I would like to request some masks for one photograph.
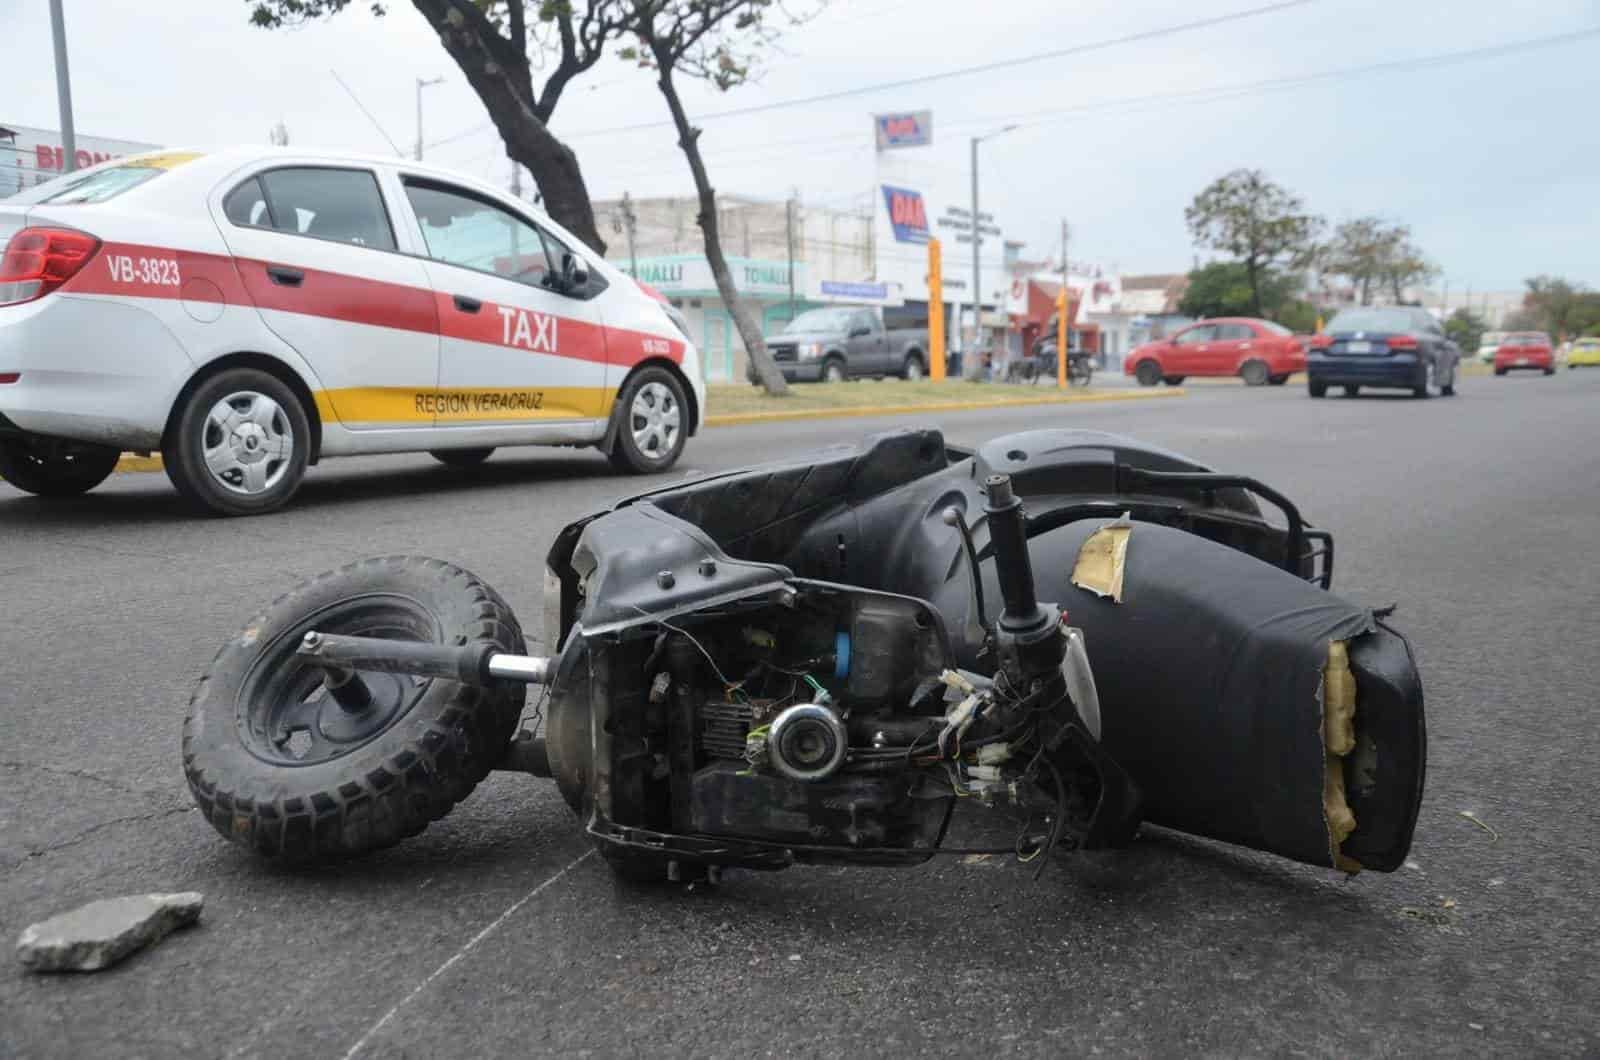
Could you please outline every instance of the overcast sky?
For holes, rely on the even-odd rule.
[[[1204,183],[1235,166],[1260,167],[1332,221],[1373,213],[1408,223],[1455,290],[1511,290],[1532,273],[1555,272],[1600,288],[1600,34],[1600,0],[1313,0],[1242,21],[906,87],[705,122],[704,144],[718,189],[831,206],[864,205],[874,182],[870,113],[931,107],[936,145],[924,151],[927,169],[946,187],[966,181],[969,136],[1018,121],[1023,127],[982,146],[983,203],[1032,257],[1052,254],[1063,216],[1074,225],[1073,256],[1134,272],[1183,271],[1194,259],[1182,208]],[[411,4],[393,0],[388,18],[372,18],[362,0],[334,19],[293,31],[267,32],[250,27],[246,0],[173,0],[135,5],[101,0],[64,0],[79,133],[175,145],[263,142],[281,119],[295,144],[384,153],[391,149],[329,73],[336,69],[403,150],[416,139],[414,78],[444,75],[445,83],[427,90],[425,139],[430,160],[505,183],[510,167],[478,101]],[[787,34],[760,82],[723,95],[699,87],[686,93],[696,116],[1029,56],[1262,6],[1271,0],[836,0],[814,21]],[[609,59],[568,90],[552,125],[577,148],[593,196],[686,194],[692,186],[668,128],[606,132],[667,117],[649,74]],[[42,0],[0,0],[0,122],[57,128],[47,4]],[[1587,32],[1562,43],[1483,58],[1230,93],[1207,91]],[[1197,96],[1129,105],[1118,101],[1177,93]]]

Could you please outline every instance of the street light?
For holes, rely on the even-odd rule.
[[[1018,124],[1009,124],[989,133],[971,138],[971,225],[972,247],[972,301],[974,316],[974,355],[982,343],[982,299],[980,283],[980,247],[981,243],[979,206],[978,147],[981,142],[994,138],[1019,128]],[[976,378],[970,369],[962,373],[970,378]]]
[[[74,119],[71,97],[62,0],[51,0],[50,13],[54,52],[54,59],[63,150],[63,173],[71,172],[76,169],[76,143]]]
[[[416,126],[417,132],[415,148],[415,160],[422,160],[424,147],[423,138],[423,117],[422,96],[424,88],[442,83],[445,79],[441,76],[430,79],[416,78]]]

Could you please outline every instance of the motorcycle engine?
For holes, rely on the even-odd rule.
[[[686,835],[735,837],[782,845],[800,858],[826,860],[826,848],[849,848],[856,863],[870,850],[883,850],[887,860],[920,860],[937,846],[954,799],[950,785],[934,785],[909,767],[908,747],[943,723],[946,690],[937,677],[949,664],[948,638],[938,617],[922,601],[819,583],[801,588],[777,604],[676,621],[647,639],[605,649],[609,688],[602,723],[609,736],[611,815],[616,824]],[[552,740],[559,729],[552,709]]]

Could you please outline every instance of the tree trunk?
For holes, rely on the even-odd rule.
[[[552,134],[535,111],[526,56],[517,57],[520,68],[507,65],[511,56],[495,54],[496,44],[483,38],[484,27],[470,23],[448,0],[412,0],[416,8],[428,20],[482,102],[506,146],[508,158],[528,168],[538,186],[546,214],[602,256],[607,246],[600,236],[588,192],[575,153]],[[498,41],[502,53],[506,42]]]
[[[1258,318],[1262,316],[1259,275],[1259,269],[1257,261],[1253,257],[1246,259],[1247,274],[1251,293],[1251,315]]]
[[[1371,305],[1370,295],[1371,279],[1370,275],[1363,275],[1360,280],[1361,290],[1361,305],[1366,306]]]
[[[772,396],[782,396],[788,394],[788,385],[766,346],[761,329],[737,290],[721,247],[714,188],[710,184],[698,145],[699,130],[691,126],[671,78],[671,67],[663,62],[659,67],[658,86],[666,100],[679,136],[679,145],[688,160],[697,193],[699,210],[697,221],[703,231],[705,250],[720,296],[731,313],[759,383]]]

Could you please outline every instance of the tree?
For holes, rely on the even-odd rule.
[[[1358,290],[1361,304],[1370,306],[1374,289],[1388,288],[1394,302],[1401,302],[1405,287],[1426,279],[1437,271],[1413,242],[1408,226],[1387,222],[1376,216],[1367,216],[1338,224],[1330,241],[1318,251],[1318,264],[1325,273],[1347,277]]]
[[[1297,332],[1309,332],[1315,329],[1317,310],[1310,302],[1300,297],[1304,282],[1302,275],[1279,269],[1265,269],[1260,276],[1260,313],[1252,309],[1253,296],[1246,267],[1240,262],[1213,262],[1190,272],[1187,287],[1177,309],[1184,315],[1203,318],[1230,316],[1261,316],[1279,323]]]
[[[1260,316],[1263,310],[1263,283],[1269,270],[1280,263],[1295,267],[1306,265],[1315,250],[1315,239],[1324,224],[1320,219],[1305,212],[1302,200],[1268,179],[1262,171],[1241,169],[1226,174],[1203,189],[1185,210],[1185,218],[1192,237],[1198,245],[1226,253],[1244,267],[1250,291],[1249,315]]]
[[[626,30],[638,43],[624,48],[620,55],[654,71],[658,88],[666,102],[695,185],[699,205],[697,221],[702,229],[706,253],[720,296],[732,314],[757,379],[770,394],[783,395],[788,389],[782,374],[767,349],[761,327],[738,292],[721,246],[715,195],[699,144],[702,130],[691,123],[678,90],[675,74],[702,80],[724,92],[750,80],[763,48],[773,42],[777,31],[770,17],[778,6],[775,0],[618,0],[629,12]],[[791,23],[797,18],[784,12]]]
[[[579,8],[570,0],[412,0],[414,6],[427,20],[484,105],[512,160],[528,169],[537,183],[545,212],[598,253],[605,251],[576,154],[550,132],[548,125],[565,89],[573,79],[593,67],[622,32],[626,11],[616,3],[590,2]],[[352,0],[245,0],[252,6],[251,22],[268,30],[292,26],[339,14]],[[555,58],[540,86],[534,87],[532,53]],[[386,14],[386,0],[371,0],[370,9],[378,17]]]
[[[1453,312],[1445,321],[1443,325],[1446,336],[1456,343],[1466,356],[1472,357],[1479,348],[1483,334],[1488,330],[1485,320],[1465,307]]]
[[[759,325],[740,299],[721,248],[713,192],[698,145],[699,130],[691,126],[674,81],[675,73],[709,82],[723,92],[749,81],[763,48],[776,38],[774,10],[797,22],[773,0],[411,0],[429,22],[485,106],[512,159],[532,172],[548,214],[599,253],[605,251],[576,154],[549,131],[548,124],[564,91],[572,80],[593,67],[613,44],[628,40],[620,55],[655,71],[695,181],[708,261],[763,386],[774,395],[788,392],[783,376],[766,349]],[[249,0],[254,24],[271,29],[335,15],[353,0]],[[533,84],[531,53],[554,61],[539,88]],[[368,0],[374,15],[385,15],[387,0]]]
[[[1600,293],[1588,291],[1584,286],[1559,277],[1540,275],[1524,281],[1527,289],[1523,302],[1523,310],[1531,321],[1533,328],[1547,332],[1559,342],[1584,333],[1600,325]]]
[[[1185,292],[1178,306],[1179,313],[1192,317],[1249,316],[1268,315],[1293,296],[1298,284],[1295,276],[1276,269],[1263,270],[1259,278],[1259,312],[1255,307],[1257,293],[1252,290],[1248,271],[1243,262],[1213,262],[1191,271]]]

